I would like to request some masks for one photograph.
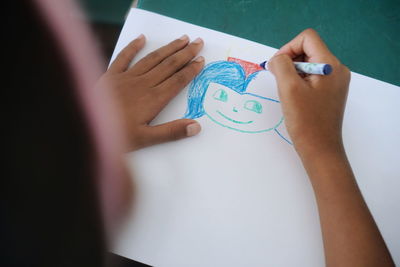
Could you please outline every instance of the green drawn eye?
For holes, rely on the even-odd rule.
[[[259,114],[262,113],[262,106],[258,101],[252,100],[248,100],[250,101],[246,101],[244,105],[244,108],[251,111],[255,112]]]
[[[227,102],[228,96],[225,90],[221,89],[217,90],[213,95],[213,98],[220,101]]]

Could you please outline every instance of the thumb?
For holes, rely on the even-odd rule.
[[[154,126],[149,126],[145,135],[147,140],[146,141],[147,145],[152,145],[165,142],[178,140],[186,137],[190,137],[196,135],[201,131],[201,127],[199,123],[194,120],[186,119],[181,119]]]
[[[284,90],[294,85],[303,83],[304,81],[299,75],[296,70],[294,66],[293,62],[289,56],[285,54],[280,54],[273,57],[268,63],[268,69],[272,72],[276,79],[278,86],[280,90]]]

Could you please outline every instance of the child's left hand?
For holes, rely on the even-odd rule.
[[[199,134],[201,127],[196,121],[188,119],[181,119],[155,126],[148,125],[174,97],[200,72],[204,65],[204,57],[193,59],[203,47],[203,41],[199,38],[189,44],[189,38],[185,35],[149,54],[129,68],[132,59],[145,44],[145,37],[141,35],[124,48],[104,75],[100,78],[100,83],[106,83],[116,95],[117,103],[122,112],[123,120],[126,125],[129,141],[129,149],[133,150],[156,144],[179,139]]]

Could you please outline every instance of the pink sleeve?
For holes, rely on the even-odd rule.
[[[112,99],[105,88],[95,87],[96,82],[102,73],[101,68],[100,54],[93,40],[87,25],[82,23],[83,15],[72,0],[35,0],[39,9],[49,26],[65,56],[74,79],[77,95],[84,110],[86,119],[89,125],[91,134],[97,155],[97,175],[101,207],[107,230],[114,228],[115,218],[119,218],[124,202],[124,198],[127,194],[127,172],[123,165],[124,148],[126,144],[121,123]]]

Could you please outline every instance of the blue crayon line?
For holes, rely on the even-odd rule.
[[[278,103],[281,103],[279,102],[281,101],[270,98],[261,96],[251,93],[246,92],[241,94],[248,95],[249,95],[263,99],[271,101]]]
[[[274,129],[277,134],[288,143],[291,145],[293,145],[292,142],[291,142],[286,138],[275,128],[276,129]]]

